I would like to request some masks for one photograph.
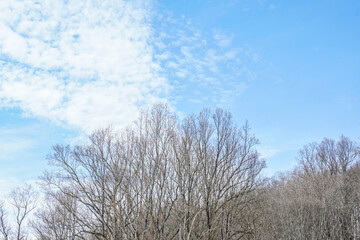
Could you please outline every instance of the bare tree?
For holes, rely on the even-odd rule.
[[[31,212],[35,209],[36,205],[36,192],[32,189],[31,185],[28,185],[22,188],[17,188],[11,192],[10,197],[10,202],[13,206],[15,210],[16,228],[14,233],[15,237],[15,239],[20,240],[27,239],[27,232],[24,228],[24,224],[27,218]]]
[[[348,138],[343,136],[341,136],[339,141],[337,144],[336,153],[340,168],[340,171],[344,173],[349,169],[349,167],[353,165],[358,160],[359,160],[360,153],[357,148],[359,148],[359,146],[357,146],[356,142],[352,141]]]
[[[116,239],[120,237],[119,229],[123,228],[125,218],[121,215],[123,211],[121,204],[125,196],[121,194],[123,182],[128,163],[126,156],[122,150],[122,145],[119,139],[112,133],[111,129],[107,128],[96,132],[89,137],[90,144],[83,146],[76,146],[72,149],[68,146],[55,146],[53,154],[49,155],[50,163],[60,168],[52,173],[47,173],[42,177],[44,186],[47,186],[47,190],[48,194],[55,196],[54,190],[59,192],[67,198],[78,203],[78,207],[76,209],[69,209],[66,202],[61,201],[57,198],[59,204],[68,209],[74,216],[81,226],[83,232],[91,235],[98,239]]]
[[[329,173],[332,175],[340,173],[345,173],[359,158],[359,153],[356,142],[352,141],[348,138],[341,136],[339,141],[337,142],[331,139],[326,138],[320,143],[311,143],[305,146],[300,150],[298,159],[302,169],[308,173]]]
[[[58,192],[53,195],[47,195],[45,199],[42,207],[36,212],[34,217],[31,222],[31,226],[34,231],[36,235],[37,239],[46,240],[63,240],[67,239],[71,240],[80,239],[84,239],[80,231],[79,224],[75,216],[77,209],[77,205],[76,200]]]
[[[200,173],[201,165],[199,160],[198,162],[194,151],[196,142],[196,130],[195,117],[191,116],[183,120],[180,126],[179,133],[173,143],[173,148],[175,153],[175,157],[173,163],[173,167],[176,174],[176,178],[175,181],[178,187],[178,203],[175,209],[176,215],[175,225],[178,226],[178,239],[189,239],[194,236],[197,228],[197,220],[200,218],[201,212],[200,185],[201,185],[200,178]]]
[[[208,239],[213,239],[221,237],[227,239],[238,238],[251,232],[240,224],[235,227],[231,217],[225,213],[231,214],[235,212],[230,210],[231,206],[237,209],[244,209],[251,204],[251,192],[254,191],[261,181],[258,177],[261,170],[264,166],[264,162],[260,160],[258,154],[254,148],[258,143],[258,140],[250,133],[250,129],[247,123],[239,130],[232,124],[231,118],[231,114],[218,108],[213,116],[206,110],[200,113],[196,120],[196,146],[195,150],[197,161],[199,161],[201,166],[201,197],[204,210],[205,225],[202,231],[203,236]],[[220,225],[222,217],[226,217],[225,225]]]
[[[0,201],[0,232],[2,235],[2,239],[7,240],[9,240],[9,236],[10,236],[11,229],[7,221],[7,213],[5,209],[4,208],[4,202],[2,201]]]
[[[69,217],[61,219],[46,218],[48,212],[57,212],[62,216],[70,216],[76,227],[76,237],[102,239],[236,239],[253,234],[250,224],[252,216],[249,210],[257,197],[255,191],[261,184],[260,172],[264,166],[264,162],[260,159],[255,147],[258,143],[247,123],[239,129],[233,124],[231,114],[218,108],[213,115],[209,110],[202,111],[199,115],[186,118],[181,124],[177,124],[176,117],[166,105],[159,104],[148,110],[142,112],[138,121],[134,126],[118,133],[110,128],[101,129],[90,135],[88,144],[71,147],[55,145],[53,153],[48,156],[54,171],[46,173],[42,177],[45,193],[55,201],[56,210],[49,205],[47,210],[37,213],[43,225],[35,225],[39,233],[44,230],[53,235],[58,235],[70,226]],[[59,228],[50,227],[55,221],[65,225]],[[70,203],[76,202],[76,208],[72,207]]]
[[[198,114],[186,117],[179,123],[167,105],[159,104],[147,110],[142,111],[137,123],[117,133],[112,127],[96,130],[83,145],[69,146],[56,145],[48,156],[52,170],[43,174],[41,184],[46,196],[30,222],[29,217],[35,208],[36,196],[31,186],[15,189],[9,197],[15,211],[14,224],[9,224],[3,202],[0,202],[0,240],[26,240],[29,234],[25,224],[29,222],[38,240],[82,240],[155,239],[159,240],[176,239],[180,240],[201,239],[207,240],[222,239],[360,239],[360,153],[359,144],[343,136],[337,141],[326,138],[318,143],[310,143],[300,150],[298,158],[299,164],[295,169],[265,183],[260,173],[265,166],[256,149],[259,142],[246,121],[243,126],[238,127],[233,123],[231,114],[221,109],[212,112],[207,108]]]
[[[326,138],[321,143],[312,143],[304,147],[299,153],[299,166],[291,173],[279,179],[274,180],[268,187],[264,203],[267,210],[262,223],[262,232],[259,238],[269,239],[358,239],[360,235],[359,214],[359,191],[360,187],[359,183],[359,160],[358,144],[348,138],[341,136],[338,142],[334,140]]]

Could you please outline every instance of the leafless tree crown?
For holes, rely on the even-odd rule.
[[[162,240],[175,239],[179,240],[202,239],[207,240],[228,239],[312,239],[354,240],[360,238],[360,149],[357,143],[343,136],[337,141],[326,138],[319,143],[310,143],[301,149],[298,156],[298,166],[292,171],[267,180],[260,176],[265,164],[256,149],[259,140],[252,134],[248,122],[238,128],[233,122],[231,114],[221,109],[211,112],[208,108],[195,115],[190,115],[179,121],[166,105],[159,104],[147,110],[142,111],[137,122],[119,133],[110,127],[95,131],[85,144],[73,146],[56,145],[47,157],[52,168],[41,176],[41,186],[45,196],[35,211],[36,195],[30,186],[14,190],[9,198],[15,214],[12,223],[5,208],[5,203],[0,201],[0,240],[23,240],[32,238],[46,240],[109,240],[132,239],[144,240],[151,239]]]
[[[44,239],[210,239],[236,239],[253,233],[253,216],[248,212],[256,198],[255,191],[261,182],[260,173],[265,163],[260,159],[255,147],[259,142],[251,132],[248,123],[238,129],[233,123],[231,114],[218,108],[213,114],[207,109],[198,114],[187,117],[179,123],[167,106],[159,104],[148,110],[142,112],[135,126],[119,133],[110,128],[101,129],[90,135],[88,144],[76,146],[55,146],[48,158],[55,170],[42,175],[42,184],[46,192],[48,205],[36,213],[37,220],[33,225],[39,238]]]

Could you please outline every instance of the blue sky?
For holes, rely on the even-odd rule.
[[[135,119],[140,108],[160,101],[169,103],[179,115],[197,112],[205,107],[222,107],[232,112],[236,123],[241,124],[247,119],[260,142],[259,150],[267,161],[266,175],[270,176],[278,171],[288,170],[295,165],[297,152],[304,145],[313,141],[319,141],[324,137],[337,138],[342,134],[359,141],[360,131],[360,2],[335,0],[321,1],[232,0],[214,1],[163,0],[155,1],[96,1],[71,1],[2,0],[0,6],[0,191],[6,193],[9,189],[22,183],[35,181],[47,166],[46,155],[56,143],[79,143],[94,129],[111,124],[120,128],[129,124]]]

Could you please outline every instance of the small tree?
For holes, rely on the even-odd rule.
[[[25,228],[24,230],[24,225],[31,212],[36,208],[36,192],[32,189],[31,185],[26,185],[25,187],[21,188],[17,188],[11,192],[10,197],[10,202],[13,206],[15,211],[15,218],[16,224],[15,230],[13,234],[16,240],[21,240],[27,239],[28,232]]]
[[[7,240],[9,240],[9,236],[10,236],[11,229],[8,223],[7,218],[7,213],[5,209],[4,208],[4,202],[2,201],[0,201],[0,232],[2,235],[2,239]]]

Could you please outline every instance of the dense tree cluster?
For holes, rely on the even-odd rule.
[[[305,146],[299,153],[299,166],[291,173],[280,177],[271,181],[266,188],[266,200],[263,202],[265,211],[259,228],[261,239],[356,239],[360,239],[360,158],[359,145],[347,138],[342,136],[338,142],[326,138],[320,143],[312,143]]]
[[[86,144],[75,146],[56,146],[48,157],[52,170],[41,175],[41,187],[45,197],[35,210],[34,192],[29,187],[15,190],[10,198],[15,210],[15,224],[9,224],[4,205],[0,201],[0,238],[5,240],[34,238],[43,240],[90,239],[106,240],[129,239],[318,239],[360,239],[360,180],[359,145],[342,136],[338,142],[326,138],[320,143],[310,143],[299,152],[299,166],[292,172],[267,181],[261,177],[261,170],[266,166],[256,150],[258,139],[251,133],[247,122],[239,128],[233,124],[231,114],[220,109],[212,113],[208,110],[184,118],[180,123],[166,105],[159,104],[140,114],[139,120],[131,127],[121,132],[115,132],[112,128],[101,129],[93,133]],[[24,226],[25,219],[28,224]]]

